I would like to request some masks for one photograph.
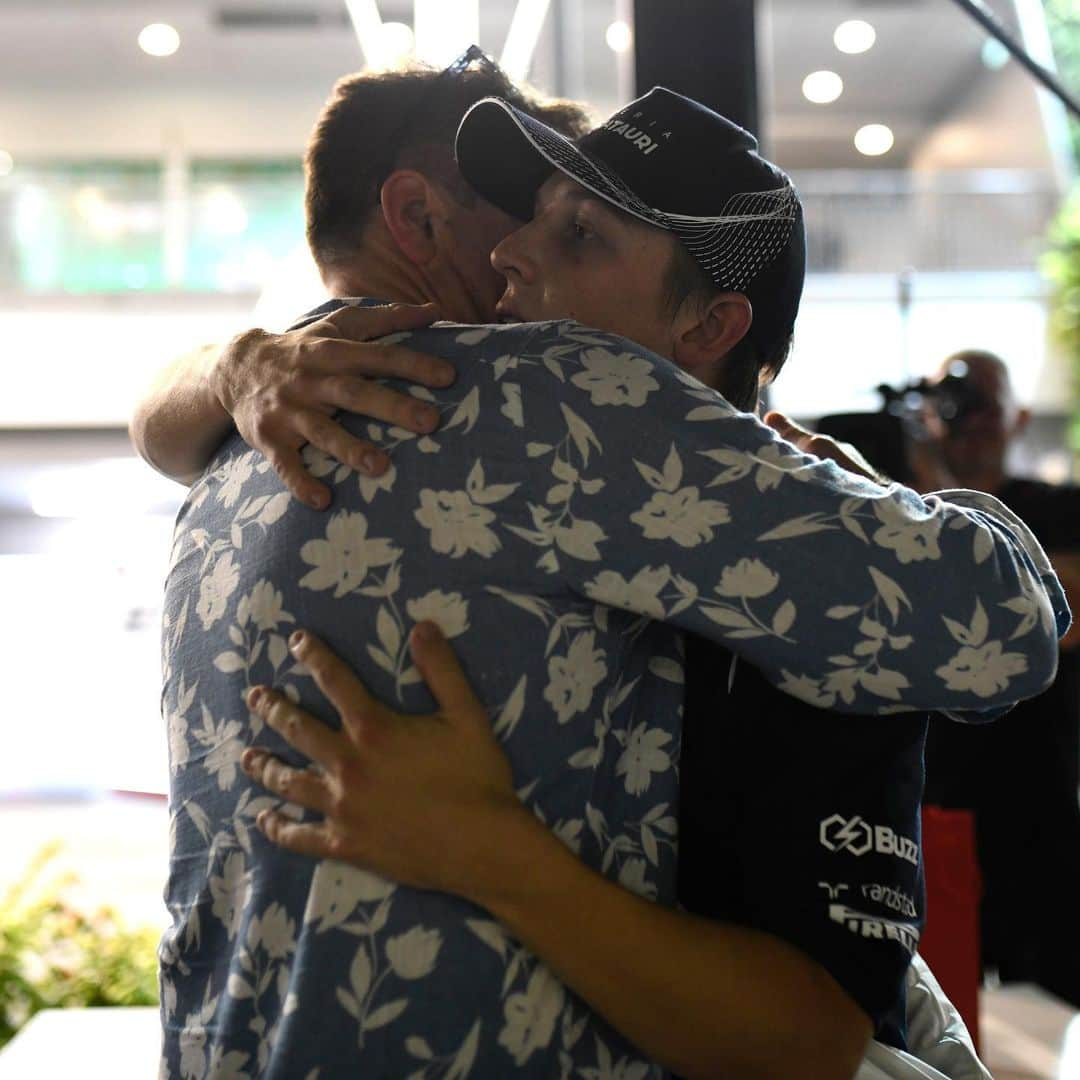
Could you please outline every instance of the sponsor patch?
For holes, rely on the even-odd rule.
[[[828,850],[835,852],[845,851],[855,856],[862,856],[872,851],[881,854],[895,856],[917,866],[919,858],[919,847],[912,839],[898,835],[890,826],[872,825],[857,815],[849,820],[839,813],[821,820],[819,832],[820,844]]]
[[[861,884],[860,890],[863,897],[890,909],[911,919],[917,918],[918,914],[914,900],[899,888],[882,884],[868,884]]]
[[[851,932],[863,938],[869,939],[897,941],[911,956],[917,950],[920,934],[919,929],[913,924],[879,917],[849,907],[840,903],[830,903],[829,908],[829,916],[832,921],[844,926]]]

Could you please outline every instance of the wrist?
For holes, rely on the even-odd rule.
[[[249,329],[236,335],[220,350],[208,349],[205,357],[204,376],[204,384],[215,406],[223,411],[231,418],[235,413],[237,403],[235,389],[229,377],[229,372],[237,366],[238,359],[251,353],[261,338],[265,337],[265,332],[259,329]]]
[[[521,904],[536,896],[542,885],[550,885],[554,877],[553,869],[562,858],[577,861],[557,837],[526,807],[516,800],[489,815],[482,830],[477,831],[480,847],[469,860],[466,869],[467,882],[462,882],[462,895],[490,912],[508,925],[515,925]]]

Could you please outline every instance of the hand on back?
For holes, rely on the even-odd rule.
[[[437,409],[419,399],[374,382],[375,378],[397,377],[430,387],[446,387],[456,376],[451,364],[395,344],[383,344],[373,339],[428,325],[438,318],[436,307],[397,304],[383,307],[344,307],[301,329],[275,334],[256,329],[238,335],[224,348],[211,376],[212,390],[247,443],[265,455],[292,495],[320,510],[330,504],[330,489],[308,473],[299,450],[308,443],[339,461],[372,476],[380,475],[390,464],[385,453],[370,443],[349,433],[333,417],[341,409],[422,434],[435,430],[439,421]]]

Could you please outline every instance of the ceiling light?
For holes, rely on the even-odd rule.
[[[632,30],[626,22],[617,19],[609,25],[605,33],[605,40],[608,46],[616,53],[625,53],[631,48],[633,39]]]
[[[0,177],[5,177],[11,174],[14,168],[14,158],[8,151],[0,149]]]
[[[816,104],[828,104],[837,100],[843,92],[843,82],[839,75],[829,70],[821,70],[809,74],[802,83],[802,91],[807,100]]]
[[[865,156],[880,156],[886,154],[892,149],[895,139],[892,131],[889,127],[879,124],[870,124],[862,127],[855,133],[854,142],[857,150]]]
[[[410,26],[401,22],[384,22],[379,29],[379,49],[382,59],[382,67],[392,69],[400,66],[413,55],[415,44],[414,32]]]
[[[862,20],[849,20],[839,25],[834,34],[834,45],[842,52],[853,55],[863,53],[872,48],[876,40],[876,32],[872,25]]]
[[[170,56],[176,52],[180,44],[180,36],[176,29],[168,24],[160,23],[154,23],[143,28],[138,37],[138,44],[143,51],[152,56],[161,57]]]
[[[479,0],[413,0],[413,25],[415,37],[415,53],[418,60],[440,69],[449,64],[479,39]]]

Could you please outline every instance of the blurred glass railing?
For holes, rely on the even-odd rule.
[[[808,237],[808,261],[811,272],[842,273],[894,273],[910,266],[922,271],[1009,271],[1034,269],[1045,246],[1047,231],[1063,197],[1050,174],[1041,171],[993,170],[924,173],[912,171],[829,170],[796,172],[793,177],[803,199]]]
[[[182,159],[161,161],[47,162],[25,164],[0,181],[0,292],[72,294],[176,291],[234,293],[259,291],[274,264],[303,242],[302,171],[297,160],[227,161]],[[798,171],[794,177],[805,203],[811,273],[895,273],[909,266],[922,271],[1009,271],[1034,269],[1044,246],[1047,229],[1061,199],[1051,175],[1036,171],[996,170],[927,173],[883,170]]]

